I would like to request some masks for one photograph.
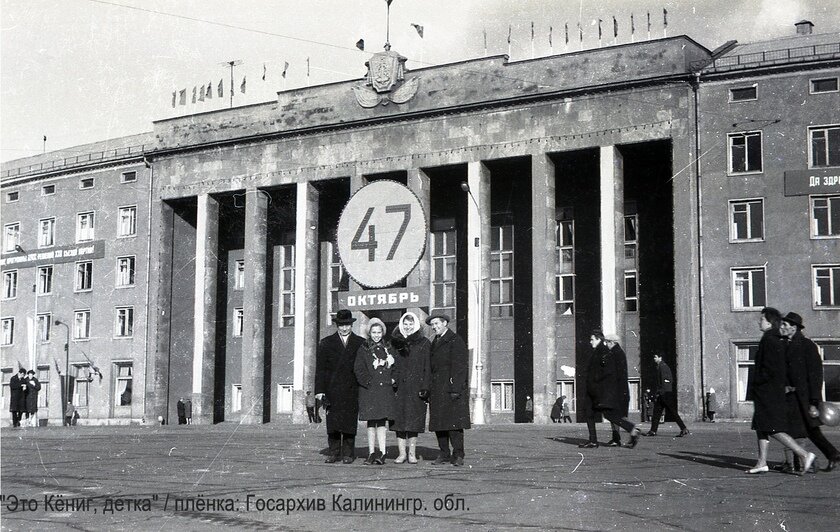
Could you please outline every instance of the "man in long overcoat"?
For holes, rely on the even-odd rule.
[[[358,384],[354,371],[356,352],[365,340],[352,332],[352,325],[355,320],[349,310],[343,309],[338,311],[333,321],[337,327],[337,332],[322,339],[319,344],[316,357],[315,388],[316,398],[323,401],[326,411],[326,428],[328,437],[329,453],[325,463],[341,462],[348,464],[354,461],[355,436],[357,431],[359,409],[358,402]]]
[[[9,383],[10,397],[9,409],[12,415],[13,427],[20,427],[21,418],[26,409],[26,389],[25,384],[26,370],[20,366],[18,373],[12,376]]]
[[[808,437],[821,452],[827,457],[828,464],[824,471],[833,471],[840,463],[840,453],[825,437],[820,428],[821,422],[818,416],[818,405],[822,401],[823,375],[822,361],[816,344],[802,334],[804,326],[801,316],[793,312],[789,312],[782,320],[781,333],[789,339],[787,350],[787,363],[788,379],[794,393],[805,424]]]
[[[432,326],[436,335],[432,342],[430,364],[431,370],[429,430],[436,432],[440,453],[433,464],[441,464],[449,462],[456,466],[462,466],[464,462],[464,430],[471,427],[469,409],[469,355],[465,342],[449,328],[450,319],[448,315],[436,313],[427,318],[426,323]]]
[[[653,359],[657,366],[657,379],[655,384],[653,417],[650,430],[644,435],[649,436],[655,436],[659,425],[663,409],[672,416],[676,418],[676,422],[680,428],[680,432],[677,437],[681,437],[688,436],[690,433],[680,416],[677,409],[676,398],[673,392],[673,379],[671,370],[667,364],[663,361],[663,354],[655,354]]]

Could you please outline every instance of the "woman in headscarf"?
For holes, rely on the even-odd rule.
[[[419,319],[413,312],[407,312],[400,318],[398,330],[393,331],[392,342],[398,352],[396,368],[396,401],[392,428],[397,434],[399,455],[395,460],[395,464],[407,461],[412,464],[417,463],[416,450],[417,435],[425,430],[426,415],[430,376],[430,342],[422,332]]]
[[[369,465],[375,464],[380,465],[385,463],[387,423],[393,418],[394,400],[394,381],[395,359],[392,353],[393,349],[385,339],[386,328],[383,322],[377,318],[372,318],[368,325],[368,339],[358,348],[354,369],[359,386],[359,418],[367,423],[369,455],[364,464]],[[375,450],[377,442],[379,449]]]

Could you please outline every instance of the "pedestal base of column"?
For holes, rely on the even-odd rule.
[[[254,425],[263,424],[263,418],[262,414],[257,415],[253,414],[243,414],[240,419],[240,423],[243,424]]]

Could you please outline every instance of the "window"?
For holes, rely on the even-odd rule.
[[[810,168],[840,166],[840,126],[828,126],[830,127],[809,128],[810,142]]]
[[[738,392],[738,401],[742,402],[746,401],[746,395],[747,385],[751,378],[753,373],[755,357],[758,347],[758,343],[752,343],[745,342],[741,343],[735,343],[735,347],[737,366]]]
[[[234,290],[244,290],[244,260],[236,260],[234,267]]]
[[[233,319],[233,326],[232,337],[240,337],[243,335],[244,323],[244,312],[243,308],[234,308]]]
[[[53,246],[55,241],[55,218],[48,218],[39,220],[38,247],[40,248]]]
[[[556,227],[556,236],[555,284],[556,306],[557,311],[560,315],[569,316],[574,315],[574,284],[575,278],[574,271],[574,223],[572,219],[557,220]]]
[[[3,299],[12,299],[16,298],[17,294],[18,274],[18,270],[11,270],[3,272]]]
[[[840,341],[832,340],[818,341],[815,342],[819,347],[823,360],[824,386],[824,396],[826,401],[835,402],[840,402]]]
[[[133,323],[134,311],[133,307],[116,307],[115,328],[115,337],[133,337]]]
[[[838,92],[838,77],[815,79],[810,80],[810,92],[814,94],[832,92]]]
[[[9,388],[10,384],[10,379],[13,374],[13,368],[3,368],[0,372],[0,379],[2,379],[2,385],[0,388],[0,394],[2,397],[2,407],[3,411],[8,411],[10,400],[10,392]]]
[[[814,196],[810,197],[811,209],[811,214],[812,236],[816,238],[825,237],[840,237],[840,195],[835,196]]]
[[[575,380],[562,380],[556,382],[556,393],[557,398],[564,396],[566,396],[566,402],[569,406],[569,412],[575,412],[576,410]]]
[[[747,200],[734,200],[729,202],[730,208],[730,242],[759,241],[764,240],[763,227],[763,199],[751,199]]]
[[[136,236],[136,206],[119,207],[118,232],[117,237],[121,237]]]
[[[513,226],[507,225],[505,226],[492,226],[491,231],[490,286],[490,317],[513,317],[513,256],[514,252],[513,233]]]
[[[736,268],[731,269],[732,292],[733,298],[733,310],[761,310],[766,304],[765,267]]]
[[[294,326],[295,298],[295,249],[294,245],[284,245],[280,247],[280,323],[281,327]]]
[[[74,283],[74,291],[88,291],[92,289],[92,261],[82,261],[76,263],[76,271]]]
[[[83,189],[89,189],[94,187],[94,178],[90,177],[88,178],[82,178],[80,181],[80,188]]]
[[[74,389],[72,390],[73,404],[76,407],[87,407],[89,404],[89,386],[93,379],[88,364],[73,365],[72,373],[75,377],[74,382]]]
[[[277,384],[277,413],[293,413],[293,385],[289,384]]]
[[[115,363],[114,368],[115,383],[114,384],[114,406],[130,406],[132,402],[133,364],[121,362]]]
[[[0,332],[2,334],[2,338],[0,338],[0,345],[9,346],[14,344],[15,322],[15,317],[7,317],[0,320],[0,327],[3,329]]]
[[[630,378],[628,380],[629,396],[630,400],[629,405],[629,411],[637,412],[640,411],[640,400],[641,396],[640,383],[640,378]]]
[[[117,257],[117,269],[115,277],[115,283],[116,287],[130,287],[135,285],[135,256]]]
[[[41,365],[37,367],[37,378],[41,386],[41,389],[38,395],[38,408],[49,408],[49,391],[50,369],[50,365]]]
[[[53,277],[53,268],[52,264],[47,266],[42,266],[37,268],[37,295],[47,295],[52,293]]]
[[[514,407],[514,381],[491,381],[491,410],[495,412],[513,411]]]
[[[137,179],[137,175],[136,171],[131,171],[127,172],[123,172],[121,175],[120,180],[121,183],[126,183],[135,182]]]
[[[453,319],[456,311],[456,304],[455,300],[456,294],[456,232],[452,230],[432,232],[432,311],[437,311],[449,314]]]
[[[56,191],[55,185],[43,185],[41,189],[41,194],[42,196],[46,196],[55,194],[55,189]]]
[[[338,304],[340,291],[345,291],[349,289],[349,278],[341,262],[337,247],[333,242],[328,243],[330,260],[329,267],[329,277],[328,281],[329,297],[327,301],[328,310],[328,323],[331,324],[339,305]]]
[[[231,404],[231,408],[232,412],[240,412],[242,409],[242,384],[232,384]]]
[[[20,224],[17,223],[4,224],[3,250],[6,252],[10,252],[15,251],[20,244]]]
[[[757,100],[757,87],[754,85],[750,87],[734,88],[729,90],[729,102],[735,102],[748,101]]]
[[[761,132],[751,132],[745,133],[729,134],[729,170],[731,174],[762,172],[762,145]]]
[[[39,342],[44,343],[50,342],[51,334],[52,321],[50,313],[44,313],[42,314],[38,314],[37,319],[37,324],[38,338]]]
[[[624,231],[625,251],[624,253],[625,259],[629,259],[634,260],[636,257],[638,237],[638,218],[636,214],[624,215]]]
[[[813,272],[813,300],[815,309],[836,308],[840,307],[840,264],[832,265],[820,265],[812,266]]]
[[[6,199],[7,203],[17,202],[19,199],[19,192],[15,191],[16,192],[8,192],[6,196]]]
[[[88,308],[84,310],[74,310],[74,321],[73,338],[76,340],[86,340],[90,338],[90,320],[91,312]]]
[[[638,281],[637,272],[633,270],[624,271],[625,302],[625,312],[638,312]]]
[[[77,216],[76,241],[79,242],[89,241],[94,239],[95,216],[95,212],[87,212],[85,213],[79,213]]]

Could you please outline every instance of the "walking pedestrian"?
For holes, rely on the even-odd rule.
[[[75,408],[72,402],[68,401],[65,408],[64,419],[64,426],[71,426],[75,424],[74,419],[75,421],[76,412]]]
[[[551,412],[550,417],[553,423],[558,423],[562,419],[563,415],[563,401],[566,396],[561,396],[556,399],[552,408]]]
[[[187,425],[192,425],[192,403],[190,398],[186,398],[184,404],[184,408]]]
[[[563,423],[572,423],[572,420],[570,416],[570,407],[566,399],[566,396],[562,396],[563,401],[562,404],[562,417]]]
[[[176,404],[176,408],[178,419],[178,424],[183,425],[187,423],[186,412],[185,408],[186,406],[183,397],[180,397]]]
[[[393,412],[395,400],[394,388],[396,384],[395,375],[393,349],[385,338],[386,328],[383,322],[377,318],[372,318],[369,322],[368,339],[361,344],[355,358],[354,370],[359,386],[358,395],[359,419],[367,422],[367,430],[369,453],[364,465],[383,465],[385,461],[387,432],[389,420],[393,420]]]
[[[400,318],[399,327],[392,333],[392,344],[397,349],[396,382],[394,421],[391,430],[396,431],[399,455],[394,463],[402,463],[406,461],[411,464],[417,464],[416,444],[418,434],[425,431],[427,408],[431,375],[430,362],[431,343],[424,335],[418,318],[413,312],[407,312]]]
[[[678,412],[676,402],[676,397],[673,391],[673,380],[672,373],[668,365],[663,361],[663,354],[655,354],[653,359],[657,366],[657,379],[655,383],[653,416],[650,430],[644,436],[656,436],[663,410],[668,414],[674,417],[676,422],[680,428],[680,432],[677,437],[682,437],[690,435],[690,433]]]

